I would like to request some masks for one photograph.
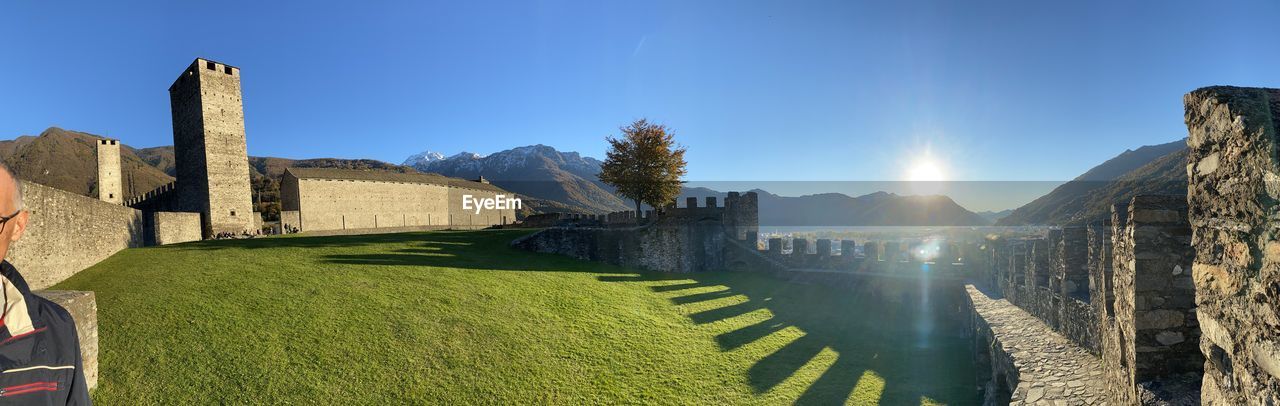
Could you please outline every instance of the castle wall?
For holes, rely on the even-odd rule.
[[[1186,124],[1189,130],[1188,197],[1195,255],[1191,271],[1196,288],[1197,316],[1203,335],[1198,345],[1205,358],[1202,397],[1204,404],[1266,404],[1280,402],[1280,235],[1276,231],[1280,223],[1280,189],[1277,185],[1280,163],[1277,159],[1279,133],[1276,120],[1280,117],[1280,89],[1210,87],[1194,91],[1184,96]]]
[[[723,252],[727,236],[720,224],[702,225],[683,224],[671,218],[649,225],[624,228],[549,228],[515,241],[512,245],[518,248],[537,252],[554,253],[585,260],[589,260],[656,271],[681,273],[719,270],[726,269]]]
[[[977,281],[983,281],[998,297],[1030,314],[1046,327],[1060,334],[1087,352],[1098,355],[1101,350],[1101,331],[1098,312],[1088,290],[1089,280],[1090,248],[1087,230],[1083,228],[1051,229],[1044,238],[992,238],[976,250],[980,255],[965,255],[983,259],[963,262],[963,269],[954,271]]]
[[[499,224],[509,224],[515,221],[515,210],[511,208],[501,210],[495,209],[482,209],[477,213],[473,202],[470,209],[463,209],[463,196],[468,195],[475,199],[483,199],[494,198],[500,194],[506,199],[515,198],[512,193],[498,193],[490,191],[450,186],[448,190],[448,213],[450,217],[450,226],[454,228],[482,228]]]
[[[298,184],[298,206],[302,231],[311,231],[420,226],[448,226],[450,221],[447,200],[449,196],[448,186],[409,183],[316,179],[299,179]]]
[[[199,213],[171,212],[154,212],[149,213],[152,217],[153,240],[155,245],[162,245],[193,241],[198,241],[202,239],[202,231]]]
[[[106,202],[117,204],[121,204],[123,200],[120,149],[119,141],[110,139],[99,139],[97,146],[97,164],[98,168],[97,189],[99,199]]]
[[[298,229],[305,232],[336,230],[399,228],[482,228],[500,224],[508,224],[515,221],[515,209],[482,209],[476,214],[474,203],[471,209],[464,210],[462,201],[465,194],[474,199],[495,198],[499,193],[490,191],[422,183],[359,180],[299,179],[287,173],[282,186],[282,207],[287,211],[296,211],[299,217],[295,223],[282,217],[283,224],[295,224]],[[513,198],[512,194],[504,193],[505,198]]]
[[[667,206],[661,215],[648,214],[642,218],[630,217],[636,221],[630,224],[609,224],[607,216],[596,216],[595,220],[548,228],[513,241],[512,246],[530,251],[561,254],[577,258],[664,272],[691,272],[717,270],[749,266],[742,261],[750,261],[754,266],[771,267],[778,265],[757,252],[755,233],[759,224],[749,223],[750,215],[740,214],[735,210],[753,210],[756,206],[757,194],[748,192],[744,195],[730,194],[723,207],[718,207],[714,199],[708,199],[703,207],[699,207],[695,198],[688,199],[685,207]],[[781,255],[782,239],[770,239],[768,251]],[[752,256],[733,256],[734,251],[756,254]]]
[[[175,147],[175,162],[181,211],[201,212],[205,236],[211,236],[221,233],[238,233],[254,230],[250,185],[239,68],[197,58],[180,76],[170,88]]]
[[[142,246],[144,238],[142,213],[138,210],[29,182],[23,182],[24,199],[29,216],[28,228],[20,241],[11,246],[7,259],[19,269],[32,289],[43,289],[59,282],[123,249]]]
[[[1005,300],[992,298],[971,284],[964,287],[968,297],[966,309],[970,312],[970,330],[974,339],[975,364],[978,368],[977,378],[986,405],[1076,404],[1081,405],[1094,405],[1107,404],[1103,395],[1102,366],[1098,359],[1070,342],[1068,338],[1049,328],[1023,309]]]

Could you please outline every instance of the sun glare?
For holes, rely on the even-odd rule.
[[[932,182],[945,181],[946,176],[941,166],[931,159],[920,159],[912,164],[908,171],[907,178],[908,181],[921,181]]]

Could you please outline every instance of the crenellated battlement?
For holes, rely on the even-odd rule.
[[[125,206],[137,208],[146,204],[171,195],[176,188],[176,182],[169,182],[143,194],[134,196],[124,200],[124,204]]]

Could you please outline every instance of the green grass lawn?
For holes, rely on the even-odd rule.
[[[742,273],[659,274],[510,249],[506,244],[525,231],[473,231],[215,241],[126,250],[54,287],[97,292],[100,326],[100,381],[92,397],[101,404],[281,403],[403,404],[656,403],[670,404],[839,403],[868,404],[975,403],[974,384],[967,341],[953,336],[920,336],[912,331],[913,315],[862,301],[845,289],[780,282],[770,278]]]

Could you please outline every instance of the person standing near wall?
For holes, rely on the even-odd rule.
[[[0,318],[0,404],[39,405],[91,405],[84,373],[76,326],[70,314],[62,307],[32,293],[24,279],[14,266],[6,260],[0,263],[0,293],[4,304]],[[10,245],[20,239],[27,227],[28,214],[24,209],[20,183],[7,167],[0,161],[0,258],[6,256]]]

